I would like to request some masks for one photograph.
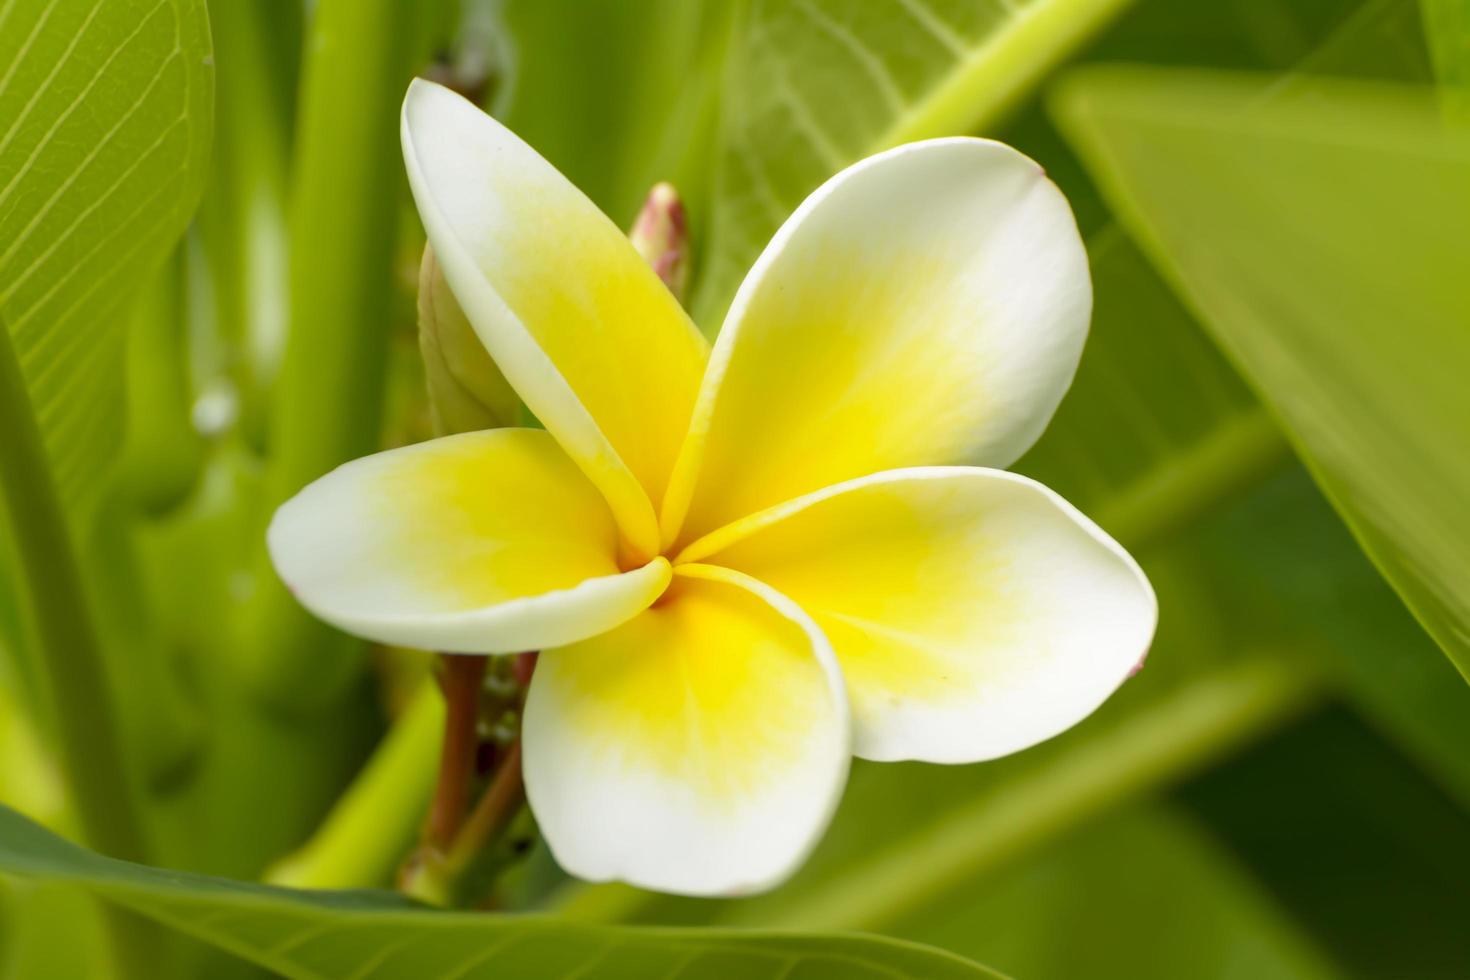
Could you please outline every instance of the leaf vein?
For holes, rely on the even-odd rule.
[[[0,257],[0,266],[9,261],[39,223],[111,142],[118,132],[146,102],[154,87],[164,76],[164,70],[181,52],[176,47],[165,61],[161,63],[157,72],[137,99],[92,148],[85,157],[18,234],[9,247]],[[55,130],[55,126],[44,141],[36,147],[31,156],[17,173],[10,183],[0,194],[0,202],[4,201],[7,195],[28,172],[38,155],[48,143]],[[109,194],[116,189],[120,181],[114,183],[103,195]],[[178,123],[177,119],[169,128]]]
[[[798,0],[797,7],[820,29],[841,45],[869,76],[894,113],[901,113],[908,107],[908,101],[889,69],[871,52],[863,42],[846,27],[816,7],[808,0]]]
[[[907,12],[916,23],[958,58],[965,56],[968,50],[966,41],[952,26],[926,7],[918,0],[895,0]]]

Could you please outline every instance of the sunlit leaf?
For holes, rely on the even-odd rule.
[[[121,439],[123,303],[162,259],[186,222],[199,196],[211,126],[210,38],[202,0],[97,0],[68,3],[15,0],[0,7],[0,318],[8,323],[63,498],[76,504],[94,492]]]
[[[737,284],[777,227],[811,190],[840,168],[893,145],[923,138],[969,132],[1014,105],[1051,68],[1131,4],[1127,0],[754,0],[737,36],[727,80],[708,247],[698,277],[694,314],[706,329],[714,329]]]
[[[1465,0],[1420,0],[1425,26],[1438,77],[1447,86],[1457,90],[1458,104],[1463,110],[1467,103],[1463,101],[1470,92],[1470,3]]]
[[[1470,514],[1470,455],[1470,393],[1462,375],[1470,357],[1470,292],[1462,288],[1465,228],[1470,224],[1470,133],[1444,128],[1432,101],[1419,91],[1325,83],[1260,102],[1261,81],[1145,70],[1100,69],[1077,74],[1059,100],[1060,113],[1130,231],[1191,300],[1220,341],[1280,415],[1329,494],[1378,564],[1464,674],[1470,669]]]
[[[288,977],[309,980],[370,974],[382,980],[453,976],[457,978],[561,978],[574,975],[635,980],[678,973],[741,980],[906,980],[981,980],[999,975],[936,949],[875,937],[616,928],[572,924],[547,918],[469,913],[450,914],[424,909],[390,892],[296,892],[199,875],[161,870],[100,857],[69,844],[8,809],[0,808],[0,872],[79,884],[87,890]]]

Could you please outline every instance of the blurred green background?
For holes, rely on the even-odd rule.
[[[0,802],[106,855],[216,878],[163,875],[64,848],[7,811],[0,837],[0,977],[185,976],[661,976],[971,976],[902,944],[847,947],[829,933],[856,929],[933,945],[1017,978],[1463,978],[1470,968],[1470,279],[1470,2],[1459,0],[314,0],[0,0],[0,501]],[[710,334],[758,250],[807,193],[846,164],[906,140],[968,132],[1007,140],[1039,160],[1071,199],[1091,252],[1097,312],[1078,378],[1047,435],[1017,467],[1067,496],[1141,558],[1159,592],[1162,627],[1147,667],[1093,718],[1049,744],[997,763],[965,767],[857,764],[836,822],[812,862],[782,889],[751,899],[700,902],[568,881],[539,847],[499,885],[499,909],[548,911],[557,921],[416,911],[383,892],[300,902],[219,879],[386,888],[420,821],[434,773],[437,706],[422,653],[373,650],[308,618],[273,578],[262,533],[272,507],[340,461],[430,435],[413,306],[423,237],[405,187],[397,143],[398,101],[415,73],[453,84],[510,125],[626,227],[652,183],[672,180],[688,203],[695,253],[690,311]],[[639,930],[649,925],[797,930],[797,939]]]

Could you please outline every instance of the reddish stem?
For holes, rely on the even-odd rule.
[[[464,863],[501,833],[524,802],[524,787],[521,762],[522,757],[520,740],[507,748],[491,782],[460,830],[449,858],[451,866]]]
[[[425,843],[442,850],[447,849],[463,822],[467,807],[477,748],[476,727],[480,692],[488,660],[484,656],[446,655],[441,657],[443,668],[442,684],[446,702],[446,720],[437,787],[425,830]]]
[[[478,851],[486,846],[502,832],[525,801],[522,767],[521,739],[519,735],[512,743],[498,754],[497,767],[489,785],[456,836],[450,855],[450,863],[466,862]],[[513,663],[514,676],[521,689],[522,703],[538,660],[538,652],[531,651],[517,655]]]
[[[522,689],[529,687],[538,658],[538,652],[532,651],[517,655],[513,664],[513,670],[516,681]]]

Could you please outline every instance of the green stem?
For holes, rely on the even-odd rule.
[[[198,761],[203,721],[193,701],[187,696],[170,656],[171,652],[143,586],[143,572],[135,542],[135,512],[130,501],[114,494],[106,498],[86,540],[89,579],[98,623],[107,640],[100,648],[130,754],[147,790],[164,791],[178,788]]]
[[[418,830],[434,790],[434,758],[442,738],[445,715],[445,702],[433,680],[425,680],[365,768],[306,845],[270,870],[265,879],[271,883],[302,888],[354,888],[379,886],[387,883]]]
[[[135,861],[146,860],[146,851],[113,706],[108,696],[104,662],[71,539],[51,477],[45,451],[9,332],[0,325],[0,418],[5,420],[6,436],[0,440],[0,485],[9,519],[12,539],[23,569],[32,629],[40,651],[40,680],[52,708],[57,746],[68,792],[89,843],[109,855]]]
[[[1436,78],[1439,82],[1439,93],[1445,117],[1450,123],[1463,123],[1470,114],[1470,7],[1462,0],[1420,0],[1420,12]]]
[[[343,888],[379,885],[389,878],[409,846],[443,779],[436,780],[433,759],[443,753],[446,732],[460,726],[448,723],[446,700],[438,684],[426,679],[367,764],[308,843],[296,853],[275,866],[265,877],[270,883],[307,888]],[[449,904],[461,881],[480,867],[479,857],[513,819],[522,800],[518,750],[506,754],[489,788],[449,840],[442,828],[433,835],[443,843],[425,843],[405,868],[403,882],[410,893],[434,904]],[[522,653],[513,664],[517,683],[523,692],[536,655]],[[459,762],[451,762],[450,768],[459,771]],[[462,803],[452,809],[462,815]]]
[[[127,441],[120,483],[128,503],[149,514],[163,515],[187,499],[203,467],[203,442],[191,423],[190,388],[186,362],[188,347],[186,335],[187,312],[186,245],[182,242],[137,300],[129,327],[126,357]]]
[[[265,442],[269,390],[279,362],[287,315],[287,195],[289,180],[292,122],[303,19],[301,5],[293,0],[212,0],[209,14],[215,41],[217,106],[212,172],[197,222],[210,272],[217,344],[205,352],[207,376],[231,376],[240,401],[239,426],[249,444],[259,450]]]
[[[396,0],[319,0],[309,31],[292,195],[288,333],[274,397],[266,487],[267,507],[272,508],[336,465],[377,449],[391,319],[392,272],[401,176],[397,136],[398,105],[407,81],[411,55],[402,39],[412,35],[415,7]],[[296,603],[278,581],[262,545],[255,564],[257,595],[247,610],[241,656],[246,677],[268,702],[289,710],[308,711],[337,699],[362,663],[363,645],[317,622]]]

